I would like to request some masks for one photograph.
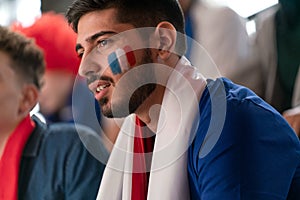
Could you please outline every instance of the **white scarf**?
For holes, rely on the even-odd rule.
[[[192,67],[187,59],[182,57],[178,63],[175,69],[169,77],[164,96],[158,123],[152,160],[147,199],[152,200],[162,199],[167,200],[186,200],[190,199],[187,169],[187,152],[191,139],[196,132],[199,121],[199,100],[206,85],[206,81],[196,69]],[[132,177],[131,172],[133,161],[133,136],[135,132],[135,115],[130,115],[125,119],[106,167],[98,193],[97,200],[131,200],[131,187]]]

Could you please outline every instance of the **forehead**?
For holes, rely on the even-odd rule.
[[[116,13],[117,13],[116,9],[113,8],[102,10],[90,12],[86,14],[81,17],[78,23],[78,30],[77,43],[84,44],[88,38],[97,33],[101,32],[114,32],[119,33],[133,28],[135,27],[131,24],[124,24],[117,22],[116,17]]]

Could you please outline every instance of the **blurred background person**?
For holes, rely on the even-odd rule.
[[[76,36],[66,22],[63,15],[52,12],[42,14],[30,27],[23,27],[21,24],[15,23],[12,28],[22,33],[26,36],[34,39],[36,43],[42,50],[44,52],[46,64],[46,72],[44,76],[44,83],[39,100],[41,113],[45,116],[47,122],[73,122],[72,105],[72,92],[79,65],[79,60],[75,53]]]
[[[247,70],[243,70],[239,71],[241,79],[240,83],[248,87],[253,90],[274,107],[283,115],[294,129],[298,136],[300,135],[300,73],[299,69],[300,63],[300,0],[279,0],[280,5],[262,13],[256,17],[257,31],[254,37],[254,43],[255,65]],[[250,75],[257,78],[254,80],[246,78]]]
[[[43,123],[35,116],[30,116],[30,111],[37,103],[42,85],[42,77],[45,71],[44,58],[42,53],[33,42],[18,34],[0,26],[0,86],[1,90],[0,97],[0,197],[1,200],[22,200],[43,199],[56,200],[67,199],[71,200],[76,199],[95,199],[104,169],[104,165],[94,158],[86,149],[80,140],[78,134],[88,136],[92,133],[85,126],[75,127],[69,124],[57,124],[48,126]]]

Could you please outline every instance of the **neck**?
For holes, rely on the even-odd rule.
[[[169,59],[162,63],[159,63],[169,67],[173,70],[165,71],[163,74],[160,70],[160,67],[156,72],[156,77],[160,79],[159,84],[157,84],[155,89],[153,92],[137,110],[135,113],[147,126],[152,132],[156,133],[157,129],[157,126],[161,109],[161,107],[164,95],[166,85],[170,75],[176,66],[179,60],[178,56],[171,55]]]
[[[101,116],[101,120],[103,131],[105,135],[106,136],[102,138],[103,140],[104,145],[108,151],[109,152],[111,152],[116,140],[122,123],[122,120],[114,118],[115,119],[110,119],[103,116]]]
[[[160,111],[163,98],[164,90],[165,92],[165,87],[160,85],[157,85],[155,90],[153,92],[138,109],[137,108],[136,114],[140,119],[141,120],[146,124],[149,129],[155,133],[157,129],[157,127]]]

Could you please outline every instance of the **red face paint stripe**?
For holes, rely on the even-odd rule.
[[[126,45],[123,49],[125,50],[127,59],[130,66],[134,66],[136,64],[136,60],[133,52],[131,47],[127,45],[127,47]]]

